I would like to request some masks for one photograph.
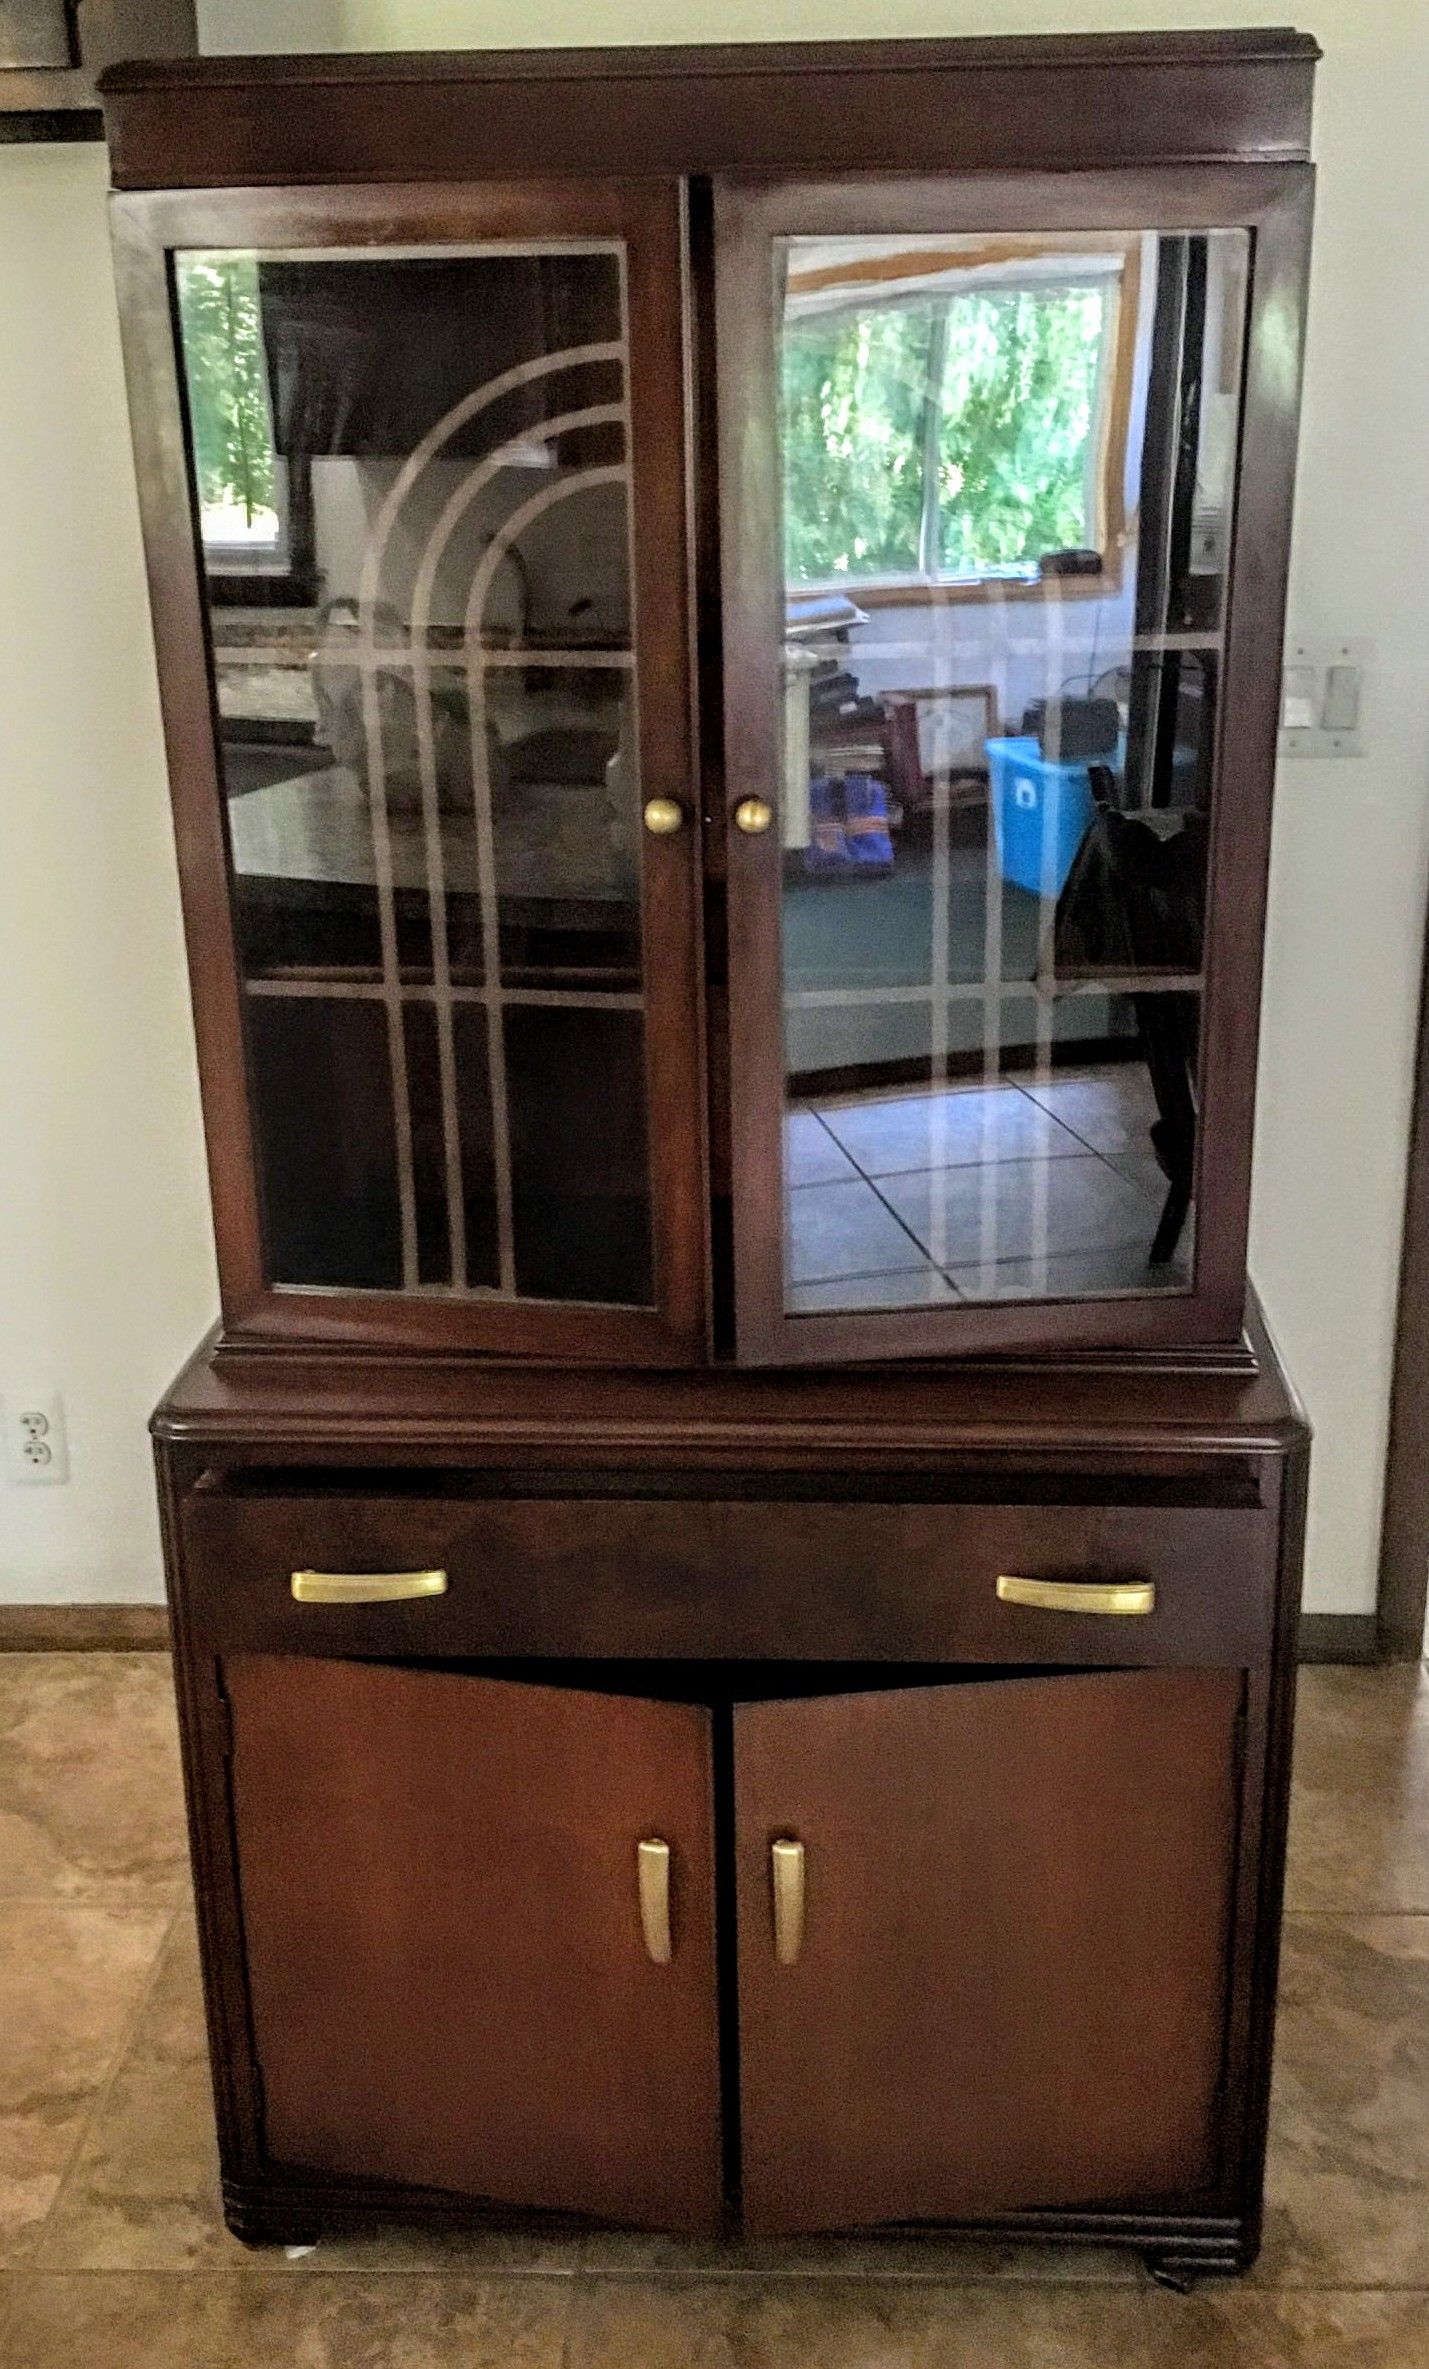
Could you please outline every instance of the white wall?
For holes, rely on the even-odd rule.
[[[174,866],[104,214],[105,163],[97,146],[0,148],[0,1391],[56,1383],[68,1400],[73,1477],[66,1487],[0,1486],[0,1597],[22,1601],[152,1597],[159,1591],[158,1544],[144,1425],[158,1393],[213,1314],[214,1283]]]
[[[149,1404],[212,1313],[213,1285],[173,874],[95,151],[0,149],[0,907],[0,1385],[57,1381],[70,1398],[75,1474],[69,1489],[0,1489],[0,1594],[18,1600],[154,1595],[160,1584],[142,1423]],[[1315,1610],[1372,1608],[1429,821],[1429,606],[1420,554],[1429,528],[1429,306],[1421,260],[1429,199],[1429,10],[1416,0],[1299,0],[1294,18],[1324,42],[1316,147],[1323,171],[1291,620],[1296,630],[1367,636],[1378,650],[1369,756],[1359,764],[1285,766],[1277,821],[1254,1233],[1254,1271],[1317,1428],[1307,1602]],[[818,37],[1254,24],[1289,11],[1254,0],[725,0],[548,0],[538,34],[512,0],[209,0],[205,30],[211,48]]]

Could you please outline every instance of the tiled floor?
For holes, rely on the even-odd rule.
[[[1189,1230],[1179,1262],[1154,1270],[1146,1263],[1167,1191],[1148,1136],[1156,1111],[1146,1070],[1130,1063],[1038,1080],[822,1102],[792,1111],[786,1121],[790,1246],[790,1310],[794,1313],[1172,1287],[1185,1283]]]
[[[1303,1676],[1266,2252],[1251,2279],[1178,2298],[1151,2287],[1130,2255],[873,2241],[734,2249],[625,2237],[537,2240],[388,2231],[288,2260],[237,2247],[219,2220],[167,1666],[159,1656],[0,1656],[0,2360],[7,2369],[729,2369],[1347,2369],[1429,2369],[1429,1682],[1420,1671],[1313,1670]]]

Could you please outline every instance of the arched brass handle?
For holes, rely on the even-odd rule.
[[[1030,1578],[1004,1574],[997,1577],[996,1593],[1000,1602],[1049,1611],[1098,1616],[1147,1616],[1155,1610],[1156,1588],[1151,1581],[1103,1583]]]
[[[760,835],[768,831],[774,821],[774,809],[768,802],[757,797],[746,797],[735,806],[733,818],[737,828],[745,835]]]
[[[338,1605],[385,1603],[437,1596],[447,1593],[448,1581],[446,1570],[434,1570],[391,1573],[328,1573],[309,1570],[293,1571],[290,1581],[292,1597],[299,1603]]]
[[[782,1966],[792,1966],[798,1962],[803,1944],[805,1921],[805,1853],[803,1843],[785,1836],[771,1842],[774,1935],[776,1960]]]
[[[637,1845],[637,1882],[642,1932],[648,1955],[658,1966],[670,1963],[673,1954],[670,1914],[670,1845],[660,1837],[647,1837]]]
[[[647,801],[643,810],[644,827],[651,835],[660,836],[672,835],[680,831],[686,819],[683,807],[673,798],[658,796]]]

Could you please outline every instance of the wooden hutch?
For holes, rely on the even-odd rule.
[[[227,2214],[243,2238],[299,2240],[382,2213],[549,2216],[696,2233],[964,2229],[1133,2243],[1164,2276],[1244,2267],[1258,2246],[1308,1434],[1246,1292],[1245,1261],[1260,970],[1310,217],[1313,42],[1275,33],[145,63],[106,76],[117,256],[196,1017],[224,1314],[155,1417]]]

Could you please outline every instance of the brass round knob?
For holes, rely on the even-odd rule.
[[[735,809],[733,818],[738,829],[746,835],[761,835],[769,829],[774,819],[774,808],[766,801],[757,797],[747,797],[739,802]]]
[[[643,819],[646,830],[653,835],[662,836],[674,834],[682,828],[685,820],[684,810],[676,800],[661,796],[647,800],[643,810]]]

